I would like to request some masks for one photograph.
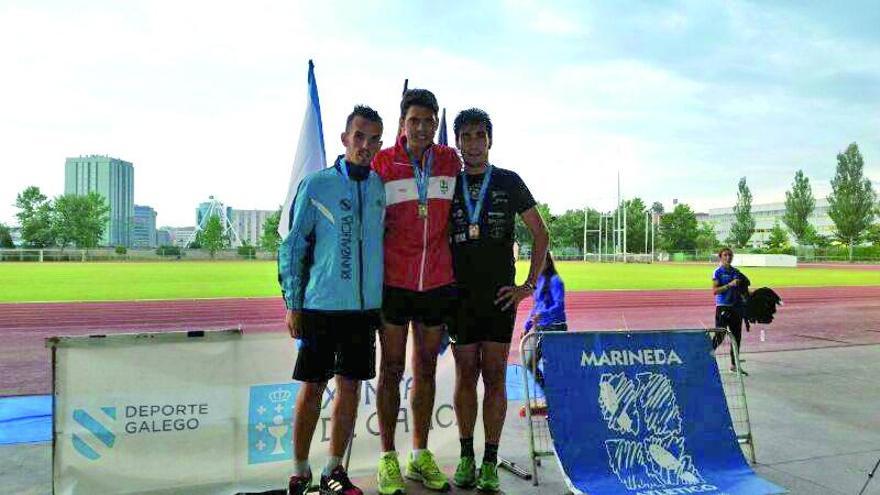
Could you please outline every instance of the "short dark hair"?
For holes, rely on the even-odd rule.
[[[718,252],[718,256],[719,258],[726,252],[733,256],[733,252],[731,248],[729,247],[722,247]]]
[[[405,117],[408,109],[412,106],[419,106],[431,109],[436,117],[439,111],[439,106],[435,95],[430,91],[426,89],[410,89],[404,94],[400,104],[401,114],[401,118]]]
[[[351,124],[356,116],[359,116],[369,121],[379,124],[380,128],[384,129],[383,122],[377,111],[366,105],[356,105],[351,113],[348,115],[346,123],[346,132],[349,132]]]
[[[456,139],[459,138],[461,128],[466,125],[473,124],[484,124],[490,143],[492,142],[492,123],[488,113],[481,109],[475,108],[470,108],[459,113],[455,119],[453,124],[453,128]]]

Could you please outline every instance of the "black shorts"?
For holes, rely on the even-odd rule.
[[[456,289],[452,284],[427,291],[421,292],[388,286],[384,287],[382,315],[386,322],[394,325],[403,326],[407,325],[410,321],[419,322],[429,327],[433,327],[441,325],[453,315],[456,307]]]
[[[303,311],[302,316],[302,336],[292,379],[305,382],[321,382],[329,380],[335,375],[357,380],[368,380],[375,377],[376,332],[381,323],[378,311],[347,312]]]
[[[451,342],[455,345],[464,345],[482,342],[510,343],[513,335],[516,313],[514,309],[503,310],[494,303],[493,294],[489,293],[480,297],[475,297],[465,289],[460,289],[461,299],[459,300],[455,318],[448,323]]]
[[[720,328],[729,329],[738,347],[741,341],[743,319],[742,314],[740,309],[727,306],[716,306],[715,319],[715,327]],[[724,339],[726,334],[725,332],[717,332],[713,337],[713,348],[720,346]]]

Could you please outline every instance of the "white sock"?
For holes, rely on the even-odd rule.
[[[428,449],[413,449],[412,453],[412,457],[414,458],[418,458],[419,455],[423,452],[427,450]]]
[[[339,466],[341,462],[341,457],[333,456],[329,456],[322,472],[323,476],[329,476],[337,466]]]
[[[310,473],[310,465],[308,459],[304,460],[294,460],[294,476],[308,476]]]

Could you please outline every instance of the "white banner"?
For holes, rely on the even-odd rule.
[[[294,341],[282,334],[242,335],[236,331],[206,333],[204,337],[187,338],[185,334],[110,335],[102,339],[66,338],[55,341],[54,488],[60,494],[149,493],[227,494],[284,488],[292,466],[291,423],[299,384],[290,378],[296,356]],[[451,351],[438,358],[437,391],[429,446],[443,465],[455,465],[459,449],[457,425],[452,403],[455,372]],[[376,379],[363,383],[349,471],[354,477],[375,474],[380,446],[376,413]],[[313,439],[310,460],[316,473],[323,466],[329,440],[331,406],[335,387],[331,380],[322,402],[322,414]],[[401,385],[401,409],[395,442],[403,465],[410,450],[412,423],[409,401],[412,390],[412,371],[408,369]],[[478,418],[475,445],[482,444],[482,421]]]

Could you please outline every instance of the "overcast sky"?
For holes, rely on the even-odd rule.
[[[353,105],[366,102],[386,118],[385,144],[392,144],[402,83],[431,89],[451,115],[472,105],[486,109],[493,118],[495,138],[490,160],[520,173],[538,200],[548,202],[555,213],[585,205],[612,208],[619,170],[624,194],[670,205],[674,197],[700,210],[733,204],[738,177],[747,176],[756,203],[781,201],[797,168],[804,168],[820,197],[829,191],[838,152],[858,141],[871,179],[880,180],[880,10],[876,1],[854,2],[553,2],[507,1],[447,4],[430,1],[361,2],[262,2],[174,1],[42,2],[0,0],[0,214],[0,222],[15,223],[14,195],[33,184],[51,196],[62,194],[64,157],[104,153],[135,164],[135,202],[156,208],[160,225],[193,225],[197,203],[212,195],[239,209],[273,209],[283,202],[305,104],[307,60],[314,58],[329,158],[342,151],[338,136]]]

